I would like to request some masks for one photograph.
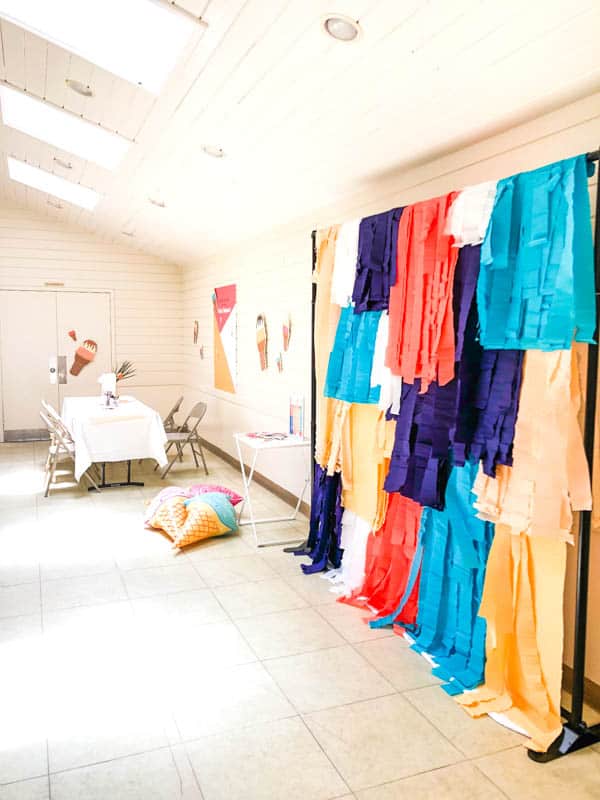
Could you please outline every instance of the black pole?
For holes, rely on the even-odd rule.
[[[572,725],[580,725],[583,720],[588,599],[591,532],[591,511],[581,511],[579,517],[579,525],[577,549],[577,576],[573,670],[572,705],[569,721]],[[588,349],[584,435],[584,447],[593,480],[594,443],[598,374],[598,344],[589,344]],[[597,186],[595,210],[594,249],[594,262],[596,313],[600,316],[600,193]],[[600,151],[588,155],[588,160],[597,160]]]
[[[577,549],[577,568],[572,683],[572,701],[570,711],[560,710],[568,718],[560,735],[545,753],[527,752],[531,759],[540,762],[547,762],[600,742],[600,725],[587,726],[583,718],[589,583],[591,532],[591,511],[580,511],[579,518]],[[583,441],[591,477],[593,482],[595,422],[598,381],[598,344],[589,344],[588,350]],[[597,185],[595,209],[594,254],[595,296],[597,320],[600,316],[600,192]],[[587,154],[588,162],[599,161],[600,149]]]
[[[309,457],[311,489],[311,508],[313,507],[314,495],[314,462],[316,442],[316,380],[315,347],[314,333],[315,325],[316,283],[312,282],[311,323],[311,387],[310,410],[310,446],[311,448]],[[311,278],[315,270],[317,258],[316,239],[317,232],[314,229],[311,233],[312,255],[312,262]],[[293,553],[307,544],[305,540],[304,545],[298,544],[283,548],[284,552]]]
[[[317,287],[313,279],[312,286],[311,325],[311,508],[314,497],[314,462],[316,446],[316,434],[317,396],[316,377],[315,348],[315,314]],[[312,270],[313,276],[316,267],[317,257],[317,252],[316,239],[317,233],[314,229],[311,234],[312,250]]]

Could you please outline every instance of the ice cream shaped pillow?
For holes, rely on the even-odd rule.
[[[96,342],[90,339],[86,339],[81,346],[79,346],[75,352],[73,364],[70,369],[70,374],[77,377],[82,369],[94,360],[97,350],[97,346]]]

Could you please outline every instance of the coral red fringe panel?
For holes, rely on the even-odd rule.
[[[453,192],[447,195],[415,204],[406,208],[401,216],[398,231],[397,266],[397,281],[390,291],[389,312],[390,324],[386,363],[393,373],[409,383],[420,377],[422,393],[434,379],[442,386],[454,377],[455,350],[452,296],[453,279],[459,248],[453,246],[454,238],[445,232],[448,209],[457,195]]]
[[[339,598],[339,602],[343,602],[359,607],[367,608],[375,612],[375,616],[368,619],[377,619],[393,612],[398,606],[404,594],[416,549],[421,518],[422,508],[418,503],[397,493],[389,495],[388,509],[384,523],[377,533],[369,537],[365,569],[365,579],[361,588],[349,597]],[[417,614],[419,581],[418,578],[404,608],[396,621],[408,624],[414,624]]]

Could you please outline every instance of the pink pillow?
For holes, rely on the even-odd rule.
[[[201,494],[212,492],[220,493],[226,495],[233,506],[238,504],[243,501],[244,498],[232,490],[219,485],[207,484],[198,484],[190,487],[186,491],[186,497],[192,497]]]

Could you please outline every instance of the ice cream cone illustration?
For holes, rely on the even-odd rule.
[[[265,315],[260,314],[257,318],[256,328],[257,332],[257,344],[260,360],[260,366],[262,371],[266,370],[268,365],[267,350],[267,329]]]
[[[292,323],[291,318],[289,315],[286,323],[283,324],[283,348],[284,352],[288,352],[291,335],[292,329]]]
[[[82,346],[78,347],[75,353],[73,363],[70,369],[70,374],[76,376],[78,375],[85,366],[94,360],[97,350],[97,344],[93,340],[85,339]]]
[[[75,330],[71,330],[67,332],[69,336],[73,341],[77,341],[77,337],[76,332]]]

